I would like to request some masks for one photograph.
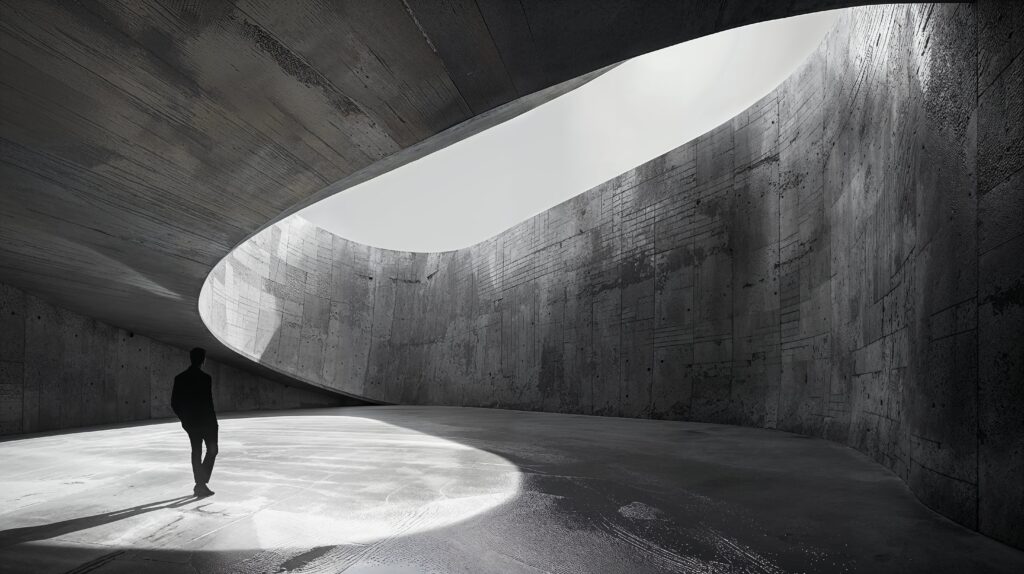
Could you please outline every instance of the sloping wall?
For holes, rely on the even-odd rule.
[[[174,417],[169,403],[173,377],[189,365],[188,350],[179,349],[55,306],[13,287],[0,284],[0,435],[5,435],[169,417]],[[339,405],[339,397],[326,393],[290,387],[213,361],[208,361],[203,369],[213,377],[215,406],[219,412]]]
[[[320,386],[387,402],[481,406],[619,416],[684,419],[776,428],[825,437],[857,448],[897,473],[926,504],[958,522],[1024,548],[1024,495],[1016,481],[1024,472],[1024,289],[1022,173],[1024,137],[1020,5],[1005,1],[974,4],[859,8],[845,15],[810,61],[774,92],[726,125],[474,247],[441,254],[398,253],[354,244],[294,218],[269,228],[235,251],[212,272],[199,303],[205,322],[225,344],[262,363]]]

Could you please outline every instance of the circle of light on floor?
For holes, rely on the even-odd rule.
[[[0,472],[6,490],[0,494],[4,530],[0,534],[0,547],[16,544],[101,545],[138,548],[189,548],[210,551],[365,544],[451,525],[498,506],[518,493],[520,476],[516,466],[497,455],[462,444],[368,418],[306,415],[227,419],[220,422],[220,451],[210,486],[217,495],[202,500],[189,497],[192,486],[187,437],[177,423],[81,432],[0,443],[0,458],[7,461]]]

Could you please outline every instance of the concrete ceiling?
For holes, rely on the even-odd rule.
[[[235,356],[210,336],[197,311],[197,299],[207,273],[237,244],[287,212],[521,112],[585,80],[560,84],[639,54],[724,29],[790,15],[875,2],[852,0],[729,1],[529,0],[386,0],[338,1],[215,0],[54,2],[16,0],[0,3],[0,280],[101,320],[180,346],[207,345],[222,359]]]

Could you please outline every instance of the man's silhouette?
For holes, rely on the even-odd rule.
[[[212,399],[211,376],[201,370],[207,352],[201,348],[195,348],[190,351],[191,366],[186,370],[175,377],[171,400],[172,409],[181,421],[182,426],[187,433],[191,444],[191,461],[195,483],[194,492],[196,496],[209,496],[215,494],[207,487],[218,451],[218,425]],[[202,445],[205,441],[207,451],[205,460],[202,460]]]

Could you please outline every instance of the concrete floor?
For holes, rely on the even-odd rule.
[[[1024,572],[1024,554],[954,524],[920,505],[897,478],[853,450],[820,440],[774,431],[705,424],[442,407],[356,407],[225,418],[221,422],[221,451],[211,486],[218,494],[208,499],[192,499],[186,435],[175,422],[24,438],[0,443],[0,569],[4,572],[199,572],[494,573],[525,572],[579,573],[700,572],[774,573],[809,572]]]

